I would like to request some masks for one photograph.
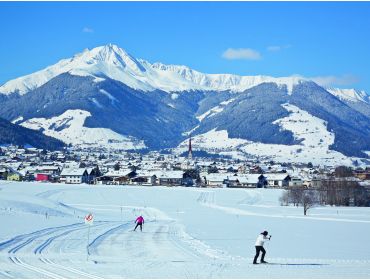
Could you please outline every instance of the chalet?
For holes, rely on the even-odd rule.
[[[286,173],[268,173],[264,175],[267,178],[268,186],[269,187],[281,188],[288,187],[291,180],[291,177]]]
[[[102,184],[107,185],[113,184],[112,181],[113,183],[113,178],[111,177],[102,175],[102,176],[97,177],[95,181],[97,185],[98,184]]]
[[[134,178],[131,179],[131,183],[141,185],[147,185],[149,186],[156,185],[157,180],[157,176],[152,172],[144,171],[139,171]]]
[[[159,185],[168,186],[178,186],[183,184],[183,171],[175,170],[177,171],[162,171],[157,174],[155,174]]]
[[[44,165],[35,167],[33,171],[29,170],[29,174],[32,174],[32,172],[34,176],[36,181],[42,181],[40,182],[49,181],[57,181],[61,170],[59,166],[55,166],[50,164],[51,165]]]
[[[87,183],[88,181],[88,173],[86,169],[84,168],[80,168],[70,169],[64,168],[66,169],[63,169],[60,175],[60,181],[69,184],[76,184]]]
[[[88,168],[86,169],[88,174],[87,184],[88,183],[89,184],[95,184],[96,182],[96,178],[100,176],[101,174],[100,170],[98,166],[94,167],[96,168]]]
[[[35,168],[36,172],[34,173],[46,174],[53,175],[55,176],[60,174],[61,170],[59,166],[51,165],[43,165]]]
[[[262,188],[266,186],[268,184],[265,176],[261,174],[243,174],[241,175],[233,176],[229,178],[228,183],[228,187],[251,188]]]
[[[211,173],[204,176],[205,178],[206,186],[209,187],[226,187],[228,183],[229,178],[233,177],[235,175],[232,173]]]
[[[133,179],[136,175],[136,172],[131,170],[132,169],[128,169],[124,170],[112,170],[107,172],[101,179],[104,179],[105,183],[102,184],[113,184],[118,185],[129,184],[132,177]]]

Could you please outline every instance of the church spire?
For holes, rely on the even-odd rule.
[[[190,135],[189,141],[188,156],[188,160],[192,160],[192,148],[191,141],[191,137]]]

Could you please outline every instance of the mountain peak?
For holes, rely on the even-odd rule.
[[[62,60],[57,63],[42,70],[29,75],[12,80],[0,87],[0,93],[11,94],[16,92],[24,94],[44,84],[53,78],[63,73],[69,73],[72,75],[94,77],[96,82],[100,81],[106,77],[115,80],[119,81],[134,89],[145,91],[151,91],[157,89],[168,92],[195,90],[205,90],[220,91],[229,90],[235,92],[241,92],[262,83],[274,83],[287,88],[287,93],[292,94],[294,86],[307,79],[298,76],[284,77],[278,78],[260,75],[256,76],[243,76],[231,74],[207,74],[192,69],[187,66],[179,65],[166,65],[160,62],[152,64],[142,59],[137,59],[126,51],[115,44],[110,43],[105,45],[96,47],[90,50],[86,49],[82,52],[75,55],[71,58]]]
[[[87,50],[82,53],[82,55],[76,58],[82,61],[79,62],[88,64],[88,65],[101,63],[105,63],[112,66],[125,69],[127,71],[132,71],[135,73],[145,72],[145,68],[141,65],[139,61],[123,49],[112,43],[106,45],[97,47],[91,50]]]

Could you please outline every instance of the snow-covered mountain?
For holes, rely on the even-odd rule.
[[[334,144],[335,140],[335,133],[328,131],[327,122],[310,114],[294,105],[288,103],[281,106],[289,112],[289,116],[275,120],[272,124],[276,124],[283,130],[292,132],[293,137],[300,142],[292,145],[270,144],[250,141],[246,139],[234,138],[230,138],[227,130],[219,130],[213,129],[203,134],[196,135],[192,140],[192,146],[194,150],[204,150],[214,154],[219,154],[242,159],[246,159],[252,156],[261,159],[278,161],[283,162],[311,162],[315,165],[324,164],[334,166],[340,162],[346,165],[351,165],[353,160],[339,152],[330,149],[330,146]],[[188,150],[188,140],[184,140],[176,149],[179,154]]]
[[[284,86],[291,92],[293,85],[300,82],[303,78],[295,77],[289,77],[277,78],[266,76],[241,76],[229,74],[206,74],[193,70],[186,66],[170,65],[165,65],[161,63],[156,63],[152,64],[142,59],[136,59],[124,50],[115,45],[110,44],[105,46],[97,47],[91,50],[87,49],[71,58],[64,59],[55,64],[35,73],[9,81],[0,87],[0,93],[9,94],[16,92],[24,94],[44,84],[53,78],[63,73],[69,73],[73,75],[95,77],[97,82],[106,77],[119,81],[134,89],[146,91],[151,91],[158,89],[168,92],[194,90],[231,90],[236,92],[240,92],[257,85],[266,82],[272,82]]]
[[[37,130],[75,145],[110,145],[114,143],[122,149],[143,148],[156,149],[176,147],[191,134],[197,141],[197,136],[206,135],[230,139],[221,145],[230,146],[229,152],[237,151],[249,155],[271,156],[267,150],[275,151],[274,160],[284,160],[311,161],[332,158],[328,162],[340,161],[348,157],[369,157],[370,145],[370,106],[369,97],[364,91],[327,89],[311,81],[297,77],[276,78],[265,76],[240,76],[228,74],[204,74],[185,66],[167,65],[137,59],[115,45],[107,45],[82,52],[69,59],[65,59],[43,70],[5,83],[0,90],[0,116],[17,124]],[[296,121],[307,134],[288,125],[281,125],[288,119],[293,125]],[[325,127],[314,125],[323,122]],[[316,152],[310,154],[309,150],[314,148]],[[324,140],[329,134],[331,141]],[[233,145],[228,144],[231,138]]]
[[[345,89],[331,88],[327,88],[327,91],[331,93],[340,99],[346,101],[357,102],[361,102],[370,103],[370,98],[368,94],[364,91],[363,90],[361,91],[354,89]]]

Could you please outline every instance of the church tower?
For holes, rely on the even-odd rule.
[[[189,139],[188,155],[188,160],[191,161],[192,159],[192,150],[191,139],[191,135]]]

